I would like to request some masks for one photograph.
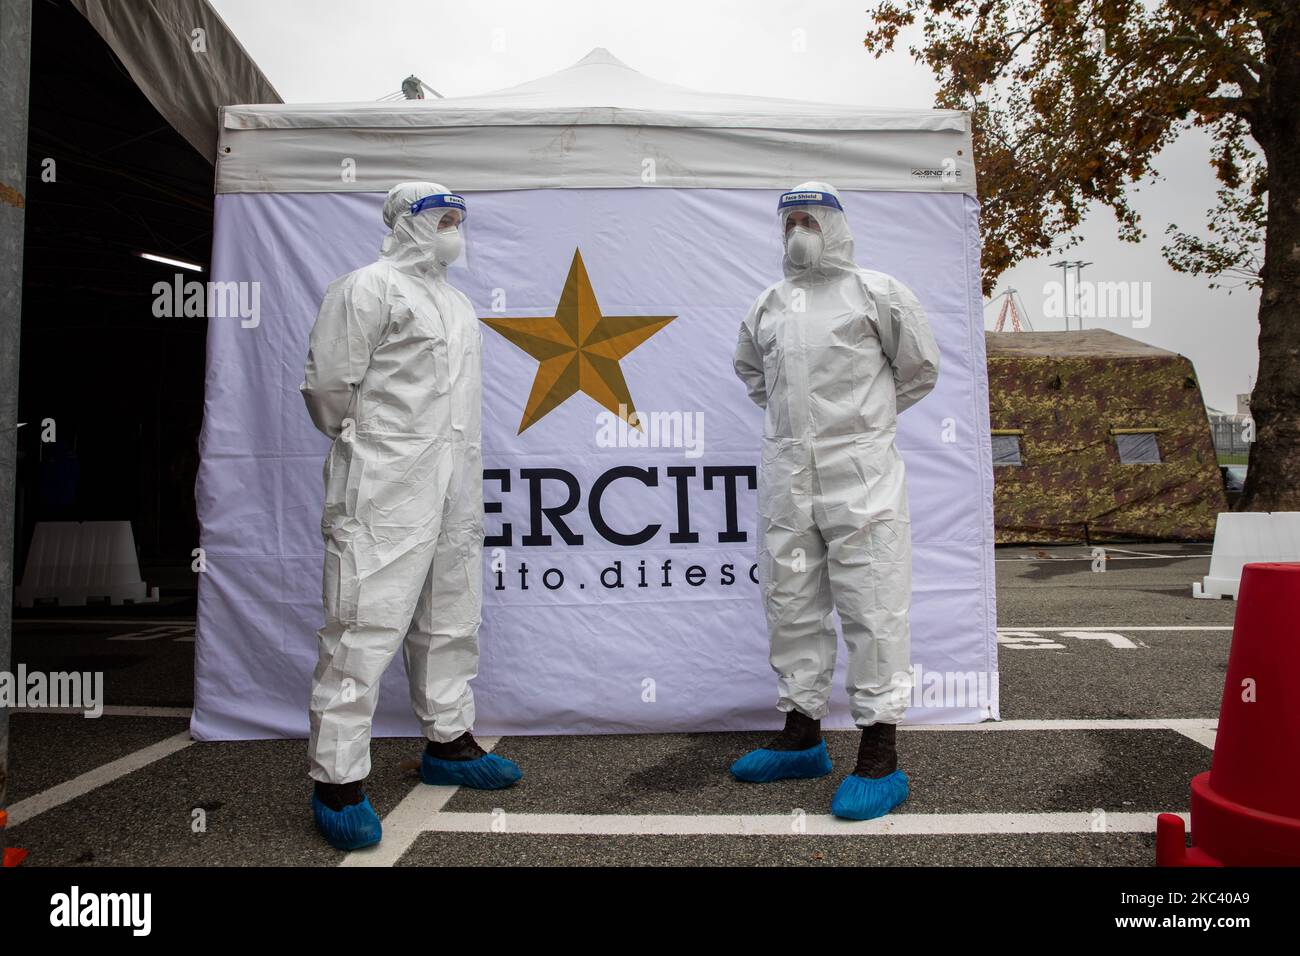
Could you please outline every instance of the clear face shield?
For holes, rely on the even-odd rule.
[[[439,266],[447,268],[463,256],[467,267],[469,263],[469,247],[466,229],[467,205],[463,197],[451,192],[426,196],[411,204],[408,227],[418,243]]]
[[[831,193],[816,191],[796,191],[783,194],[778,204],[778,219],[787,263],[797,271],[816,267],[822,258],[833,209],[842,213],[842,208],[837,198]]]

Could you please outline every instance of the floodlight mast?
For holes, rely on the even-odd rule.
[[[1078,260],[1068,260],[1064,259],[1049,265],[1062,270],[1062,296],[1064,307],[1065,330],[1070,331],[1070,321],[1072,306],[1075,317],[1078,321],[1080,330],[1082,330],[1082,316],[1079,307],[1079,287],[1081,283],[1082,269],[1095,263]],[[1069,271],[1072,267],[1075,271],[1075,281],[1072,288],[1069,280]]]

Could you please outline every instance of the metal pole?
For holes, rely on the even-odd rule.
[[[1082,269],[1094,263],[1091,262],[1076,261],[1075,264],[1076,273],[1075,294],[1075,309],[1079,330],[1083,330],[1083,318],[1079,300],[1079,290],[1082,280]],[[1094,295],[1094,308],[1096,305],[1096,298]]]
[[[1065,330],[1069,332],[1069,322],[1071,307],[1071,300],[1068,276],[1071,263],[1067,260],[1062,260],[1051,264],[1051,267],[1060,268],[1062,271],[1062,303],[1065,321]]]
[[[11,672],[12,607],[14,579],[14,526],[16,487],[17,414],[28,123],[28,93],[30,65],[31,0],[0,0],[0,672]],[[7,806],[8,772],[9,712],[0,706],[0,810]],[[8,844],[4,829],[0,829],[0,857]]]

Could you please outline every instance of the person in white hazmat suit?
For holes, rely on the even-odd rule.
[[[377,260],[329,284],[311,334],[302,393],[314,425],[333,441],[325,466],[323,601],[325,612],[311,694],[309,753],[315,823],[336,848],[354,849],[380,841],[380,821],[360,787],[370,768],[369,739],[380,679],[399,648],[404,650],[412,706],[428,739],[420,770],[423,782],[493,789],[510,785],[522,777],[515,763],[482,751],[470,733],[475,714],[470,680],[477,674],[483,528],[481,443],[481,331],[472,303],[447,281],[447,267],[461,255],[465,200],[437,183],[400,183],[388,193],[382,216],[390,230]]]
[[[819,726],[827,711],[837,652],[832,610],[838,611],[849,657],[846,682],[854,721],[862,730],[857,765],[836,791],[831,812],[851,820],[882,816],[908,797],[908,778],[897,766],[895,731],[910,698],[910,526],[902,460],[895,446],[896,415],[929,394],[937,379],[940,354],[917,297],[891,276],[858,267],[853,242],[837,190],[825,183],[809,181],[780,196],[778,214],[784,249],[784,279],[763,291],[740,326],[733,367],[765,414],[758,492],[759,577],[769,631],[771,665],[778,676],[778,709],[786,713],[786,726],[769,744],[742,757],[731,768],[737,779],[756,782],[822,776],[833,769]]]

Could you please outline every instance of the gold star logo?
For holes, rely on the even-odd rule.
[[[585,393],[606,408],[628,420],[634,412],[633,401],[618,362],[678,316],[602,316],[579,250],[575,252],[554,316],[547,317],[514,317],[482,318],[483,322],[535,359],[539,364],[519,429],[520,434],[579,391]]]

